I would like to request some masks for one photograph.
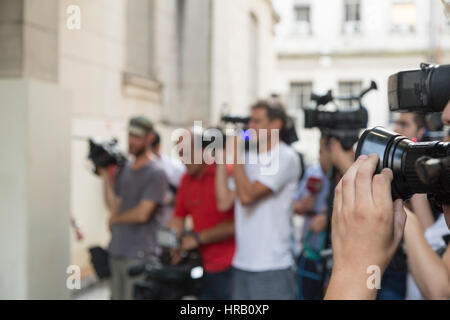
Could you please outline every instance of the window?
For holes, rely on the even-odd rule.
[[[125,71],[129,73],[143,77],[150,78],[154,75],[154,65],[153,61],[154,57],[154,25],[155,21],[154,16],[154,0],[147,0],[143,1],[127,1],[126,6],[126,50]]]
[[[312,86],[312,82],[292,82],[290,85],[289,101],[288,106],[289,111],[295,113],[297,110],[311,107],[312,103],[311,100]]]
[[[392,31],[397,32],[407,33],[415,31],[416,23],[416,19],[417,15],[415,2],[410,0],[403,1],[397,0],[392,4],[391,11],[392,27]]]
[[[309,4],[296,4],[294,7],[294,17],[295,25],[294,25],[296,34],[297,33],[304,34],[311,34],[311,9]]]
[[[310,23],[310,7],[307,5],[296,5],[294,8],[295,17],[295,21],[298,22],[305,22]]]
[[[345,0],[344,13],[344,33],[347,34],[357,33],[360,32],[361,18],[361,7],[360,0]]]
[[[360,81],[340,81],[338,86],[339,96],[343,96],[358,95],[361,93],[362,89],[362,82]],[[357,101],[341,101],[339,102],[340,106],[347,107],[357,108],[359,105]]]
[[[154,25],[155,21],[154,12],[154,0],[144,0],[140,1],[126,1],[126,37],[125,64],[122,76],[122,84],[124,94],[130,97],[152,101],[156,103],[160,103],[161,84],[156,80],[154,60]]]

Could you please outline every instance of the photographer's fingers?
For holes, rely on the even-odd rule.
[[[394,203],[394,238],[397,244],[399,243],[403,236],[407,217],[407,215],[405,211],[403,206],[403,202],[401,199],[397,199]]]
[[[358,199],[358,203],[362,205],[362,206],[373,205],[372,184],[372,179],[377,167],[378,163],[378,155],[374,154],[371,154],[366,161],[363,162],[359,168],[356,177],[355,185],[356,187],[356,199]]]
[[[353,212],[354,205],[355,201],[355,182],[357,173],[362,164],[369,158],[365,155],[361,155],[353,164],[347,171],[343,178],[341,179],[340,184],[342,184],[342,209],[346,212]]]
[[[392,199],[391,188],[391,184],[393,180],[393,173],[391,169],[385,168],[378,174],[373,177],[373,183],[372,188],[374,204],[377,206],[385,207],[387,203],[391,204],[390,200]]]
[[[333,206],[334,210],[341,211],[342,209],[342,179],[338,184],[335,189],[334,199]]]

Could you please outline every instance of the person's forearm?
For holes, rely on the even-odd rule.
[[[171,217],[173,218],[169,221],[168,228],[177,232],[178,236],[180,236],[183,234],[184,230],[184,226],[185,222],[184,218],[175,217]]]
[[[114,192],[112,184],[108,175],[109,174],[104,174],[102,178],[103,178],[103,182],[104,188],[103,186],[104,194],[104,199],[106,206],[108,210],[111,214],[115,214],[117,210],[117,198]]]
[[[143,223],[147,222],[150,218],[153,213],[154,210],[142,210],[141,208],[137,207],[130,210],[124,212],[119,215],[117,215],[113,218],[112,223],[117,224],[124,224]]]
[[[294,201],[293,205],[294,213],[301,215],[303,215],[314,210],[316,198],[317,197],[313,195],[309,195],[304,197],[304,198],[300,200]]]
[[[215,183],[215,191],[216,197],[217,207],[219,211],[228,211],[233,206],[234,202],[234,193],[229,189],[228,184],[228,175],[227,168],[225,164],[216,164]]]
[[[203,231],[198,234],[199,238],[201,244],[208,244],[222,241],[234,236],[234,221],[225,221],[209,229]]]
[[[406,224],[404,237],[406,246],[409,266],[410,271],[423,296],[428,299],[449,299],[449,290],[450,284],[448,271],[444,263],[441,259],[432,249],[424,237],[423,230],[414,214],[409,213]]]
[[[243,164],[235,164],[233,170],[233,174],[236,186],[236,192],[239,199],[242,204],[249,204],[255,201],[252,193],[253,187],[252,183],[249,179],[245,171],[245,168]]]
[[[434,220],[431,208],[426,194],[416,194],[414,195],[413,195],[410,201],[411,201],[412,210],[416,215],[423,229],[424,230],[428,229],[434,222]]]
[[[349,267],[337,268],[333,268],[332,274],[330,280],[324,299],[327,300],[372,300],[376,299],[377,289],[369,289],[367,282],[370,276],[365,269],[360,267],[357,269]]]

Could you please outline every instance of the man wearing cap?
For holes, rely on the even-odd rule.
[[[158,161],[154,161],[154,156],[151,150],[151,145],[154,139],[153,126],[149,120],[144,117],[135,117],[130,120],[128,131],[128,145],[129,153],[134,157],[133,161],[129,161],[117,172],[113,182],[109,177],[108,171],[104,168],[99,171],[104,181],[104,192],[105,202],[110,214],[109,224],[111,231],[111,239],[109,248],[111,275],[111,296],[113,300],[132,299],[134,284],[142,279],[138,277],[133,279],[128,276],[128,269],[133,265],[143,260],[156,263],[159,254],[155,239],[156,230],[162,225],[163,213],[162,207],[165,195],[168,189],[168,180]]]

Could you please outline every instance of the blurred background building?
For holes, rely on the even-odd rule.
[[[0,0],[0,260],[0,299],[67,298],[72,294],[66,287],[67,267],[72,264],[80,266],[82,278],[89,279],[93,274],[87,250],[90,246],[108,244],[107,212],[103,204],[100,179],[93,175],[86,159],[88,148],[87,137],[95,137],[104,140],[117,136],[122,149],[126,149],[126,121],[133,115],[147,115],[161,133],[163,150],[168,154],[171,149],[170,135],[175,128],[192,126],[194,121],[201,120],[204,126],[216,124],[223,109],[236,114],[247,114],[249,105],[257,98],[279,93],[286,102],[290,113],[296,118],[301,141],[295,145],[311,164],[318,156],[317,130],[304,130],[302,107],[310,106],[310,92],[324,93],[329,89],[342,93],[357,93],[374,79],[380,90],[369,95],[365,101],[370,113],[370,125],[386,125],[389,121],[386,90],[388,76],[403,69],[416,68],[422,61],[450,62],[450,25],[444,22],[440,1],[424,0],[167,0]],[[82,242],[76,242],[69,226],[71,214],[81,222],[85,237]],[[79,29],[71,24],[79,12]]]
[[[71,264],[80,265],[83,278],[93,275],[87,248],[99,244],[105,246],[108,242],[107,215],[102,198],[101,181],[91,173],[86,158],[88,150],[87,137],[103,139],[117,137],[122,148],[126,150],[126,128],[129,117],[136,114],[149,116],[162,136],[163,150],[169,154],[172,144],[170,137],[173,129],[193,125],[193,120],[202,121],[205,126],[217,123],[224,105],[230,112],[245,114],[250,103],[260,96],[268,96],[273,90],[276,59],[274,43],[274,26],[278,19],[270,0],[4,0],[0,0],[0,144],[2,151],[0,170],[0,298],[67,298],[70,294],[66,287],[66,268]],[[73,235],[69,238],[69,215],[74,216],[81,222],[85,237],[79,244]],[[79,12],[80,29],[73,22]]]
[[[391,116],[388,111],[387,96],[387,81],[389,75],[405,69],[418,69],[420,62],[450,63],[450,22],[446,21],[440,1],[430,0],[337,0],[330,1],[320,0],[274,0],[274,5],[281,18],[277,28],[276,47],[278,55],[276,90],[283,96],[291,114],[297,118],[297,124],[301,133],[301,142],[295,146],[304,153],[309,163],[318,157],[317,139],[319,135],[318,129],[303,129],[303,108],[311,105],[310,96],[311,92],[324,94],[331,88],[335,94],[354,94],[369,86],[372,79],[378,83],[378,91],[368,94],[364,101],[369,111],[369,126],[388,124]]]

